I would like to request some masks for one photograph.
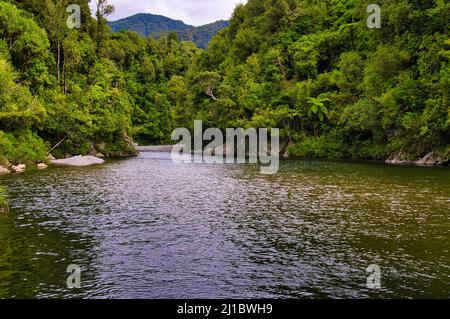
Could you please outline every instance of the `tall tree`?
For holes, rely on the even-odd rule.
[[[114,13],[115,9],[113,5],[108,4],[108,0],[97,0],[96,8],[97,30],[97,34],[96,38],[97,42],[97,54],[99,57],[105,55],[104,48],[104,42],[108,39],[109,35],[109,29],[107,25],[107,21],[106,17]]]

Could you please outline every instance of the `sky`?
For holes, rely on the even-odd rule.
[[[173,19],[180,20],[188,24],[197,26],[206,24],[220,20],[226,20],[230,18],[236,5],[240,3],[245,3],[247,0],[109,0],[108,2],[115,6],[115,13],[108,17],[108,20],[114,21],[123,18],[139,13],[148,13],[162,15]],[[96,1],[91,1],[91,6],[94,7]]]

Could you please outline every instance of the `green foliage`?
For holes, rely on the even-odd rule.
[[[366,25],[368,0],[341,0],[321,1],[299,0],[249,0],[246,5],[237,6],[229,25],[212,38],[207,50],[199,50],[194,43],[182,40],[205,41],[228,23],[220,23],[195,29],[162,17],[139,15],[111,25],[122,30],[128,21],[142,33],[156,32],[158,36],[145,38],[128,31],[110,33],[106,19],[113,9],[105,0],[100,1],[94,20],[87,0],[73,0],[82,7],[83,25],[78,31],[65,28],[67,0],[0,1],[0,161],[40,161],[51,146],[63,141],[54,154],[87,154],[97,145],[109,156],[133,153],[130,135],[140,143],[168,143],[174,127],[191,127],[194,120],[203,120],[207,127],[280,127],[282,136],[294,141],[293,154],[308,157],[381,159],[393,152],[405,151],[413,159],[434,151],[447,157],[450,140],[450,36],[449,32],[450,4],[444,1],[379,0],[382,11],[382,29],[368,29]],[[142,28],[148,21],[156,30]]]
[[[7,134],[0,130],[0,154],[6,159],[13,164],[25,163],[26,164],[32,164],[45,161],[47,145],[43,141],[43,140],[30,130],[23,130]]]
[[[39,100],[31,94],[27,87],[16,83],[16,75],[13,71],[9,62],[0,56],[0,130],[14,130],[20,127],[27,127],[29,126],[40,127],[45,116],[45,110]]]
[[[342,139],[342,136],[337,132],[335,131],[328,134],[321,135],[320,137],[308,137],[293,146],[289,151],[298,156],[308,158],[318,158],[341,159],[350,157],[348,147]]]
[[[105,1],[99,1],[96,13],[96,20],[92,18],[87,0],[75,0],[82,8],[83,21],[81,30],[71,30],[66,27],[68,1],[52,0],[39,1],[25,0],[21,1],[0,2],[0,129],[4,135],[0,158],[5,162],[32,162],[45,159],[45,152],[62,140],[62,144],[52,152],[58,156],[85,154],[92,151],[95,145],[107,145],[100,150],[108,156],[122,156],[135,154],[129,135],[144,143],[161,143],[169,141],[174,121],[174,111],[171,106],[168,89],[170,79],[175,76],[184,76],[198,50],[193,43],[179,42],[174,36],[144,39],[131,32],[111,34],[106,26],[106,18],[114,9]]]
[[[50,47],[46,32],[38,26],[34,20],[27,18],[25,13],[14,6],[0,0],[0,38],[7,44],[12,61],[14,65],[20,72],[20,79],[35,90],[44,85],[48,85],[52,80],[48,72],[48,64],[52,62],[50,56],[49,47]]]
[[[319,118],[320,122],[323,122],[328,115],[328,109],[326,105],[327,102],[330,102],[330,99],[322,97],[323,98],[309,98],[310,109],[308,110],[308,114],[311,118],[314,114],[315,115]]]
[[[207,51],[193,61],[184,80],[184,87],[193,88],[182,103],[177,102],[177,113],[183,113],[179,104],[187,105],[190,120],[201,118],[209,123],[220,127],[233,126],[279,126],[284,134],[299,144],[293,153],[302,156],[361,158],[384,158],[391,152],[406,151],[414,157],[422,156],[434,150],[445,149],[450,143],[449,116],[449,75],[448,71],[450,46],[448,23],[450,5],[441,1],[410,2],[385,0],[378,3],[382,9],[382,29],[368,29],[366,25],[368,1],[359,0],[311,1],[303,0],[249,0],[247,4],[237,7],[228,27],[213,38]],[[198,75],[215,74],[213,85],[199,85]]]

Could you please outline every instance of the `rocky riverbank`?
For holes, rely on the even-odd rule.
[[[450,163],[450,159],[437,154],[432,152],[428,154],[422,158],[411,159],[405,152],[401,151],[391,154],[384,162],[389,165],[414,165],[424,167],[433,167],[448,166]],[[152,145],[148,146],[138,146],[137,149],[140,152],[172,152],[175,145]],[[291,157],[296,158],[295,154],[291,155],[290,148],[295,145],[287,139],[280,141],[280,157],[287,158]],[[220,155],[227,156],[227,145],[225,144],[220,146],[215,149],[215,155]]]
[[[55,159],[53,156],[49,155],[47,163],[53,166],[67,166],[80,167],[94,165],[104,164],[106,162],[102,159],[97,157],[91,156],[75,156],[63,159]],[[0,166],[0,175],[4,175],[12,173],[24,173],[27,169],[27,165],[23,164],[17,165]],[[38,163],[34,169],[40,170],[48,169],[48,165],[45,163]]]
[[[148,146],[137,146],[136,148],[138,152],[163,152],[167,153],[168,152],[172,152],[174,145],[150,145]]]
[[[51,160],[50,163],[55,166],[66,166],[81,167],[93,165],[104,164],[105,160],[102,159],[97,157],[91,156],[75,156],[70,158],[55,160]]]
[[[413,165],[427,167],[448,166],[450,161],[449,159],[437,154],[432,152],[428,154],[422,158],[414,160],[410,159],[406,153],[401,151],[391,155],[385,162],[386,164],[393,165]]]
[[[413,165],[425,167],[431,167],[448,166],[450,163],[449,159],[434,153],[430,153],[422,158],[414,160],[411,160],[405,152],[398,152],[393,154],[388,159],[384,160],[386,164],[393,165]],[[90,152],[98,156],[89,155],[85,156],[73,156],[62,159],[55,159],[53,156],[49,155],[47,163],[40,163],[36,165],[36,170],[42,170],[48,168],[48,164],[54,166],[64,166],[81,167],[93,165],[100,165],[105,163],[104,156],[101,152]],[[140,146],[136,147],[136,151],[133,155],[137,155],[141,152],[172,152],[174,145],[151,145],[149,146]],[[16,165],[0,166],[0,175],[3,175],[13,173],[22,173],[27,170],[27,166],[23,164]],[[286,158],[289,157],[289,144],[282,144],[280,155]],[[226,155],[226,145],[223,145],[219,150],[223,149],[223,155]]]
[[[0,175],[3,175],[13,173],[22,173],[26,171],[27,169],[27,165],[25,164],[20,164],[16,165],[12,165],[4,166],[0,166]],[[38,170],[42,170],[47,168],[48,166],[44,163],[38,163],[35,168]]]
[[[63,151],[56,149],[59,145],[57,144],[51,151],[53,154],[53,150],[58,158],[57,160],[52,154],[48,154],[46,159],[36,164],[27,163],[28,165],[23,164],[13,165],[7,162],[0,165],[0,175],[3,175],[13,173],[22,173],[28,170],[42,170],[48,168],[49,165],[54,166],[68,166],[79,167],[104,164],[105,162],[104,158],[128,158],[138,156],[139,152],[131,138],[125,134],[119,142],[115,144],[99,143],[92,143],[91,148],[86,156],[79,155],[77,156],[73,156]]]

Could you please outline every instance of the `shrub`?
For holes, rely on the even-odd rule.
[[[341,135],[336,131],[332,131],[332,132],[324,134],[319,137],[309,137],[305,139],[301,142],[293,146],[290,150],[291,154],[294,156],[309,158],[326,158],[333,159],[344,158],[349,157],[348,146],[344,143]]]
[[[4,132],[0,131],[0,161],[2,158],[4,162],[8,161],[14,164],[24,163],[29,164],[44,161],[46,157],[46,146],[42,139],[30,130],[28,129],[18,132],[5,134]]]

